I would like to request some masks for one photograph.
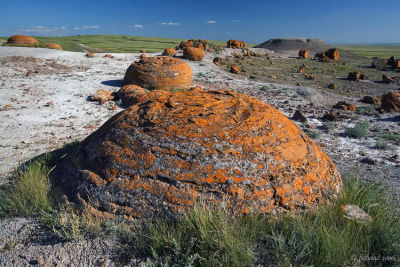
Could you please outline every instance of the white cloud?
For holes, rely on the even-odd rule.
[[[137,24],[136,23],[133,27],[138,29],[143,28],[143,25]]]
[[[72,29],[76,30],[80,30],[80,27],[75,27]]]
[[[214,24],[217,22],[213,20],[208,20],[210,21],[206,21],[205,23],[210,24]]]
[[[235,19],[234,22],[237,23],[243,22],[243,20],[239,19]]]
[[[101,27],[97,25],[91,25],[89,26],[82,26],[83,29],[98,29]]]
[[[39,26],[35,26],[30,28],[19,29],[18,32],[21,32],[33,34],[48,34],[53,33],[59,34],[63,33],[68,29],[64,26],[60,27],[50,27],[50,28],[40,25]]]
[[[163,22],[158,24],[164,25],[175,26],[181,25],[181,23],[175,22]]]

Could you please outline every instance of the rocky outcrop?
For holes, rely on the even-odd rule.
[[[190,47],[186,47],[183,52],[184,59],[185,58],[194,61],[200,61],[204,58],[205,54],[204,49],[200,48]]]
[[[166,48],[163,53],[164,56],[168,56],[172,57],[176,55],[176,50],[173,48]]]
[[[299,51],[298,56],[300,59],[307,59],[309,56],[309,51],[305,49],[303,49]]]
[[[59,44],[55,43],[48,43],[44,46],[47,48],[53,49],[62,50],[62,48]]]
[[[237,40],[230,40],[227,42],[227,46],[228,48],[232,48],[236,49],[238,48],[242,48],[246,47],[246,46],[245,42]]]
[[[381,105],[382,110],[386,112],[398,111],[400,108],[400,92],[391,92],[386,94],[385,94],[382,96]]]
[[[167,57],[148,57],[136,62],[132,63],[127,70],[124,78],[125,84],[134,84],[150,90],[159,89],[164,90],[185,89],[191,87],[192,77],[192,71],[189,64],[177,58]]]
[[[7,44],[12,44],[24,46],[29,45],[38,45],[39,43],[39,41],[35,38],[30,36],[22,35],[13,35],[7,40]]]
[[[310,138],[276,109],[261,101],[246,95],[230,91],[206,91],[196,88],[175,92],[156,90],[138,97],[138,103],[111,118],[100,128],[80,143],[78,147],[58,164],[51,177],[54,190],[62,190],[70,201],[77,203],[77,207],[108,216],[122,216],[141,219],[164,218],[179,214],[199,200],[207,205],[222,207],[237,213],[278,213],[290,210],[302,211],[335,197],[342,186],[340,176],[334,164]]]

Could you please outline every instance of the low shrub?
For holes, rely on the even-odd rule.
[[[361,123],[357,123],[355,127],[351,128],[347,128],[346,131],[347,136],[351,137],[352,138],[358,138],[358,139],[366,137],[368,135],[369,127],[369,123],[365,122],[359,122]]]

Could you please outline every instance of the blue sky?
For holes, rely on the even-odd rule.
[[[93,0],[1,0],[0,17],[0,36],[8,36],[16,33],[37,36],[57,36],[85,34],[121,34],[145,36],[218,40],[238,39],[253,43],[260,43],[272,38],[287,37],[299,37],[320,38],[331,43],[400,43],[400,0],[337,0],[333,1],[323,0],[274,0],[256,1],[252,0],[196,1],[185,1],[173,0],[165,1]]]

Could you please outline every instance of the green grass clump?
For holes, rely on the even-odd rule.
[[[327,130],[325,131],[329,132],[336,128],[336,125],[332,122],[324,122],[322,126],[322,129]]]
[[[273,222],[269,226],[268,234],[260,247],[260,253],[264,252],[261,262],[273,263],[281,266],[298,265],[319,266],[351,266],[371,263],[362,259],[377,257],[383,259],[375,264],[392,264],[399,261],[396,256],[400,248],[400,215],[394,203],[390,201],[382,188],[375,184],[368,185],[356,178],[344,179],[345,186],[338,199],[330,205],[322,206],[316,214],[305,214],[294,219],[287,218]],[[366,225],[344,218],[340,206],[345,204],[351,204],[359,206],[373,218],[372,222]]]
[[[267,85],[263,86],[262,86],[260,90],[264,92],[266,92],[270,90],[269,86],[265,86]]]
[[[397,144],[400,144],[400,136],[399,134],[387,133],[382,133],[379,137],[386,140],[391,141]]]
[[[369,127],[370,127],[369,123],[365,122],[361,122],[356,124],[356,126],[352,128],[348,128],[346,129],[346,133],[349,137],[354,138],[363,138],[367,136],[368,135]]]
[[[152,260],[148,260],[147,265],[163,262],[168,264],[163,266],[249,266],[254,260],[253,248],[256,244],[257,235],[260,225],[255,217],[236,217],[223,210],[213,209],[198,205],[183,215],[178,221],[170,222],[160,221],[138,231],[135,237],[135,242],[139,247],[139,249],[148,255],[152,255]]]
[[[322,205],[316,213],[305,213],[294,218],[290,216],[272,217],[249,215],[233,215],[227,212],[202,206],[196,206],[176,221],[171,222],[159,221],[143,227],[138,231],[133,232],[133,242],[139,250],[149,258],[141,266],[252,266],[256,265],[283,266],[349,266],[371,264],[366,259],[375,257],[381,260],[375,264],[388,265],[400,263],[396,256],[400,250],[400,215],[394,203],[387,196],[385,189],[376,184],[366,184],[358,178],[350,177],[344,177],[344,188],[336,200],[329,204]],[[362,223],[344,218],[341,206],[345,204],[352,204],[358,206],[369,214],[373,219],[371,223]]]
[[[47,163],[48,158],[45,157],[40,160],[36,160],[28,163],[26,166],[21,169],[16,171],[15,179],[10,184],[4,185],[0,188],[0,215],[6,215],[15,216],[19,215],[26,216],[40,213],[42,211],[46,211],[51,210],[52,202],[49,196],[49,192],[50,188],[48,179],[48,175],[51,170]]]
[[[379,149],[383,150],[387,150],[391,149],[391,146],[386,142],[382,140],[380,140],[376,142],[376,148]]]

